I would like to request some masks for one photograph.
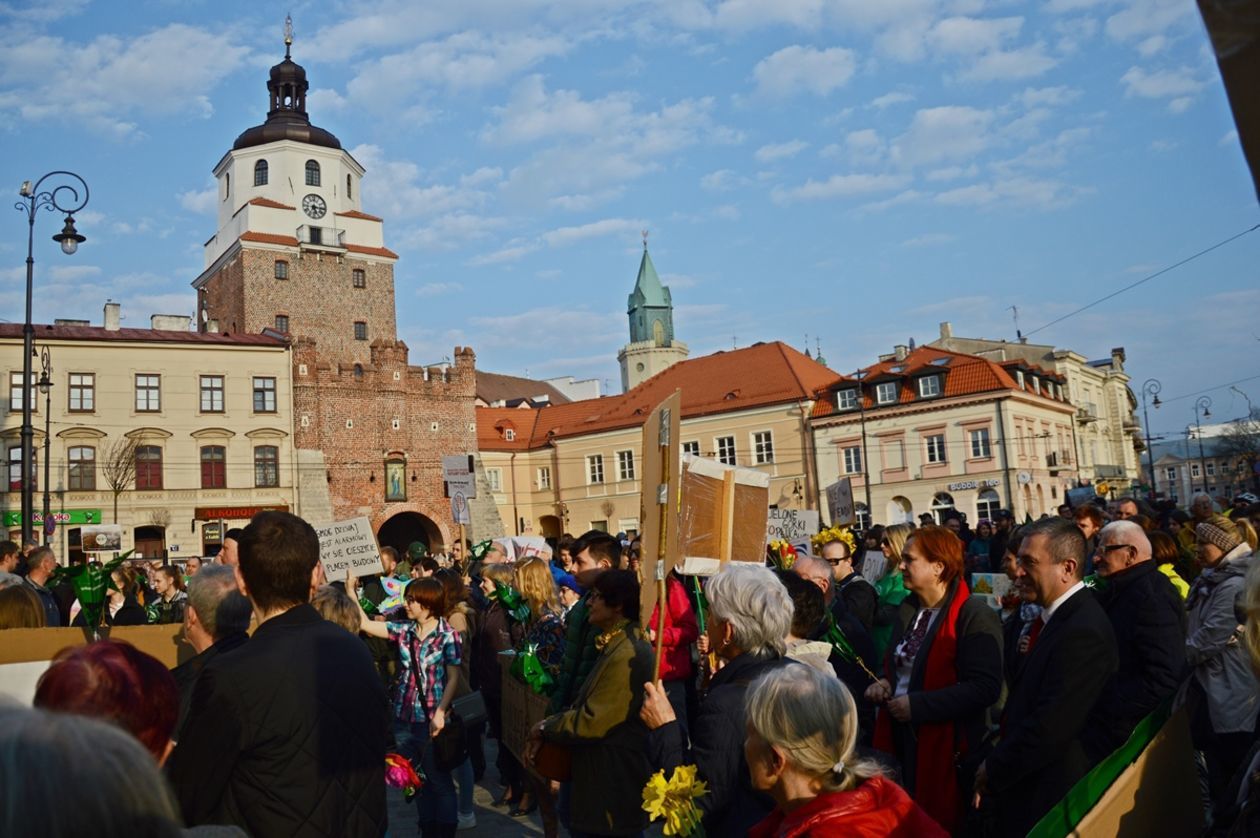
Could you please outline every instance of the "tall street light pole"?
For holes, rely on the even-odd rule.
[[[854,374],[854,378],[858,381],[857,396],[860,417],[861,437],[862,451],[861,449],[863,479],[867,512],[869,523],[867,530],[874,524],[874,510],[873,512],[867,449],[867,440],[865,420],[863,380],[867,373],[860,369]]]
[[[1196,401],[1195,406],[1196,425],[1200,457],[1201,473],[1204,494],[1208,492],[1208,485],[1200,418],[1210,418],[1211,414],[1209,409],[1212,403],[1211,399],[1206,395]]]
[[[1158,409],[1161,404],[1159,397],[1162,387],[1158,380],[1150,378],[1142,386],[1143,419],[1150,477],[1150,488],[1148,499],[1153,506],[1156,500],[1156,479],[1149,419],[1147,409],[1147,395],[1152,396],[1152,405]]]
[[[46,345],[41,352],[41,375],[37,386],[46,398],[45,413],[44,466],[43,501],[43,519],[44,545],[49,546],[53,530],[50,507],[50,459],[51,391],[53,386],[52,375],[53,370],[49,350]]]
[[[21,517],[22,536],[24,543],[32,539],[35,482],[32,415],[33,387],[32,359],[34,352],[34,328],[32,320],[33,285],[33,242],[35,219],[40,209],[65,213],[64,225],[60,233],[52,237],[67,255],[73,255],[84,238],[75,228],[73,213],[80,211],[88,203],[89,191],[86,183],[79,175],[65,171],[53,171],[34,182],[25,181],[18,192],[22,199],[14,205],[18,210],[26,213],[28,220],[28,252],[26,262],[26,290],[23,346],[21,451],[22,456]],[[46,188],[42,188],[50,178],[55,180]]]

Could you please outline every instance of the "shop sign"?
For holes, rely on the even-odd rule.
[[[216,507],[194,507],[194,518],[198,520],[249,520],[257,514],[264,511],[278,511],[287,512],[289,507],[285,504],[276,504],[272,505],[248,506]]]
[[[1001,485],[1000,479],[983,479],[981,480],[971,480],[958,482],[950,484],[947,486],[949,492],[989,488],[995,488]]]
[[[50,513],[53,522],[58,525],[83,525],[100,524],[102,520],[101,509],[83,509],[81,510],[68,510]],[[4,527],[16,527],[21,526],[21,510],[12,510],[3,512]],[[42,512],[36,511],[33,515],[33,525],[42,525],[44,521]]]

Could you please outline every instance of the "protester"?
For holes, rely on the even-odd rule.
[[[879,545],[887,564],[885,574],[875,584],[878,599],[874,625],[870,632],[874,647],[876,661],[882,661],[886,652],[900,605],[908,595],[901,571],[902,553],[907,540],[914,530],[909,524],[896,524],[885,528]],[[865,686],[857,694],[864,691]]]
[[[1260,834],[1260,739],[1256,739],[1221,797],[1221,805],[1215,809],[1210,834],[1218,836],[1254,836]],[[1253,673],[1260,678],[1260,562],[1253,562],[1245,578],[1245,592],[1242,605],[1245,621],[1242,640],[1247,649]]]
[[[0,541],[0,588],[14,584],[22,583],[22,577],[16,573],[21,553],[18,544],[12,541]]]
[[[184,638],[197,654],[172,670],[180,695],[179,717],[175,738],[178,743],[190,707],[193,691],[200,673],[214,659],[241,646],[248,640],[247,632],[252,614],[252,607],[248,599],[239,592],[233,567],[210,564],[201,569],[189,584],[187,606],[185,610],[183,632]]]
[[[981,520],[977,525],[974,538],[966,546],[965,556],[966,574],[991,572],[989,564],[990,544],[993,533],[992,524],[986,520]]]
[[[556,677],[556,687],[549,706],[549,712],[556,713],[567,708],[593,667],[598,653],[593,644],[601,632],[587,624],[587,610],[590,596],[588,592],[601,574],[620,565],[621,549],[619,542],[603,531],[591,530],[572,542],[570,549],[572,556],[571,570],[576,580],[588,593],[571,608],[566,618],[567,628],[564,657]]]
[[[558,600],[561,606],[561,617],[566,627],[566,635],[569,622],[569,616],[575,605],[580,601],[583,590],[571,573],[561,572],[555,577],[558,588]]]
[[[187,559],[185,563],[185,569],[184,573],[185,587],[190,578],[198,573],[202,566],[202,558],[194,556]]]
[[[136,738],[149,752],[158,765],[164,764],[172,749],[179,704],[178,688],[172,675],[160,661],[124,642],[103,640],[64,650],[58,654],[37,682],[33,705],[46,710],[92,717],[113,723]]]
[[[994,515],[993,523],[994,527],[990,541],[989,558],[988,565],[990,569],[1000,567],[1003,558],[1007,550],[1014,524],[1014,516],[1009,510],[999,509]]]
[[[27,569],[24,579],[25,583],[39,598],[45,613],[45,624],[50,627],[64,626],[63,615],[52,593],[46,586],[57,566],[55,556],[52,549],[48,547],[33,549],[26,557]]]
[[[1186,696],[1194,745],[1204,754],[1211,800],[1217,806],[1223,805],[1222,793],[1252,744],[1260,702],[1260,690],[1244,644],[1240,643],[1239,622],[1236,605],[1243,601],[1245,576],[1253,562],[1253,553],[1230,518],[1214,514],[1196,525],[1198,560],[1204,570],[1194,582],[1186,602],[1189,619],[1186,640],[1186,660],[1193,672]]]
[[[229,823],[261,836],[320,835],[382,836],[386,827],[384,769],[387,705],[384,691],[363,642],[321,618],[308,602],[323,574],[319,562],[320,544],[312,526],[287,512],[267,511],[257,514],[241,534],[236,579],[251,602],[258,624],[249,642],[207,663],[198,679],[181,740],[171,759],[170,777],[188,823]]]
[[[679,765],[694,764],[698,769],[698,778],[708,783],[708,793],[696,802],[704,816],[704,828],[708,835],[743,835],[773,809],[773,799],[752,787],[742,746],[745,735],[745,699],[749,684],[763,673],[783,666],[806,668],[784,657],[793,617],[793,604],[784,587],[768,568],[750,564],[732,562],[710,579],[705,591],[710,605],[706,629],[710,648],[726,664],[714,674],[690,730],[679,724],[664,690],[646,684],[642,718],[652,732],[648,740],[649,756],[654,768],[670,770]]]
[[[990,710],[1002,693],[1002,634],[1000,620],[982,596],[972,597],[964,577],[963,544],[946,528],[930,526],[915,531],[906,542],[901,568],[910,594],[902,604],[884,666],[885,677],[869,686],[866,699],[882,706],[876,720],[875,746],[899,758],[904,786],[919,805],[949,831],[962,823],[973,774],[988,728]]]
[[[685,726],[687,719],[686,709],[689,702],[689,692],[694,692],[694,675],[691,657],[691,648],[700,635],[695,613],[682,580],[677,572],[671,572],[666,578],[666,602],[660,678],[677,716]],[[661,613],[661,603],[657,602],[644,629],[650,642],[655,644],[659,618]]]
[[[1012,687],[1028,655],[1031,642],[1030,634],[1042,612],[1041,606],[1037,604],[1037,595],[1031,584],[1028,576],[1018,574],[1018,550],[1022,542],[1024,527],[1017,527],[1012,532],[1003,561],[1002,570],[1012,582],[1011,592],[1003,599],[1002,608],[1005,682],[1008,690]]]
[[[184,588],[184,578],[175,567],[167,565],[158,568],[153,575],[153,587],[157,598],[149,608],[148,621],[157,624],[173,624],[182,623],[188,598]]]
[[[1166,532],[1158,529],[1147,533],[1152,551],[1152,558],[1161,573],[1169,580],[1183,602],[1188,596],[1190,585],[1180,573],[1178,567],[1182,560],[1182,555],[1174,538]]]
[[[828,541],[820,547],[820,557],[831,566],[835,581],[837,596],[833,603],[833,609],[840,602],[862,625],[868,634],[871,630],[874,623],[877,595],[873,586],[854,569],[854,557],[848,543],[837,538]]]
[[[346,630],[358,638],[360,631],[360,607],[341,586],[328,584],[319,586],[311,600],[311,605],[324,619]]]
[[[532,732],[528,752],[532,760],[543,743],[559,746],[571,754],[572,776],[568,833],[575,838],[591,835],[638,835],[648,823],[642,807],[642,790],[651,772],[644,750],[645,729],[639,713],[644,701],[638,686],[652,678],[653,652],[638,626],[640,589],[636,575],[628,570],[611,570],[598,574],[587,602],[589,623],[598,630],[596,645],[600,655],[573,702],[572,708],[544,719]],[[660,691],[662,704],[670,706]]]
[[[438,571],[434,576],[443,586],[444,598],[443,616],[459,636],[461,648],[465,653],[461,655],[460,676],[452,698],[452,702],[472,692],[471,663],[472,638],[475,613],[468,601],[468,594],[461,571],[452,566]],[[481,754],[484,723],[477,725],[467,725],[465,729],[465,739],[469,755],[454,772],[458,788],[458,829],[468,829],[476,826],[474,799],[476,773],[473,764],[474,754],[479,755],[484,771],[484,758]]]
[[[512,565],[502,563],[483,564],[481,592],[487,597],[489,604],[477,621],[477,632],[472,651],[472,669],[473,677],[480,689],[487,706],[490,735],[500,743],[496,760],[502,790],[494,805],[507,805],[511,810],[520,804],[524,791],[524,780],[521,767],[508,748],[502,745],[502,670],[499,658],[500,653],[516,648],[523,638],[524,626],[513,622],[496,594],[496,585],[511,587],[515,581]]]
[[[828,642],[809,639],[825,620],[826,608],[825,598],[818,586],[789,570],[776,570],[775,575],[783,585],[792,601],[793,613],[790,631],[786,639],[785,655],[834,677],[838,677],[830,662],[833,649]]]
[[[792,838],[866,835],[911,838],[948,835],[897,785],[883,776],[878,763],[860,758],[856,752],[857,728],[856,709],[849,691],[837,681],[818,672],[777,669],[760,676],[749,689],[747,700],[747,734],[744,749],[753,788],[770,795],[776,808],[748,833],[752,838]]]
[[[1096,596],[1111,622],[1117,643],[1119,667],[1101,695],[1081,738],[1092,762],[1099,762],[1127,740],[1139,722],[1177,691],[1185,673],[1185,614],[1180,596],[1152,559],[1151,545],[1147,535],[1132,517],[1107,524],[1100,532],[1095,558],[1096,571],[1107,583]]]
[[[1059,518],[1049,518],[1024,526],[1018,554],[1017,579],[1025,577],[1043,611],[1029,636],[1029,652],[1005,705],[1001,740],[975,773],[976,796],[991,799],[999,835],[1023,835],[1046,814],[1091,767],[1080,737],[1088,718],[1107,683],[1119,666],[1116,641],[1108,618],[1082,580],[1086,539],[1078,525]]]
[[[239,565],[239,544],[244,530],[240,528],[234,528],[227,530],[224,534],[221,549],[216,559],[220,564],[234,567]]]
[[[43,628],[47,625],[45,608],[39,596],[29,587],[20,583],[0,587],[0,630],[23,628]]]
[[[106,603],[101,615],[102,625],[109,626],[132,626],[145,625],[148,621],[146,612],[138,600],[139,585],[136,572],[128,566],[119,566],[113,570],[110,576],[111,583],[106,592]],[[86,615],[80,608],[80,604],[76,602],[73,610],[79,610],[71,623],[75,626],[86,626]]]

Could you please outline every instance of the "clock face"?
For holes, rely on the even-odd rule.
[[[320,196],[313,194],[308,194],[302,200],[302,207],[305,213],[310,217],[314,219],[322,218],[326,213],[327,208],[325,202]]]

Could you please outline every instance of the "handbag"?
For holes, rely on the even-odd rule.
[[[452,771],[464,762],[468,757],[464,722],[452,707],[447,712],[444,726],[432,741],[435,762],[439,770],[446,772]]]
[[[488,710],[483,696],[480,690],[475,690],[453,700],[450,706],[451,711],[457,714],[465,726],[475,726],[488,720]]]

